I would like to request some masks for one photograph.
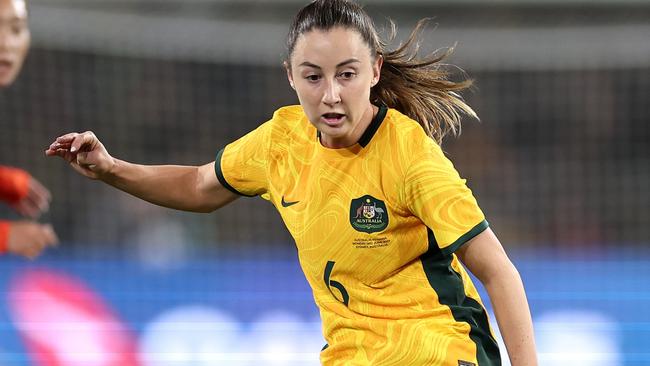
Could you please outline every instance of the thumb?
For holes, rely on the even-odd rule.
[[[77,163],[80,165],[87,165],[88,152],[82,152],[77,154]]]
[[[92,170],[95,166],[88,158],[88,152],[81,152],[77,154],[77,164]]]

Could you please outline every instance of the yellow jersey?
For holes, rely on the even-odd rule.
[[[321,145],[317,130],[309,121],[300,106],[288,106],[277,110],[269,121],[226,147],[217,154],[215,168],[218,179],[228,189],[245,196],[260,196],[275,205],[296,243],[301,266],[310,285],[321,316],[326,344],[320,355],[323,365],[395,365],[484,366],[501,364],[498,347],[490,328],[487,313],[470,278],[453,252],[489,226],[471,192],[435,141],[428,137],[418,123],[396,110],[382,107],[357,144],[346,148],[330,149]]]

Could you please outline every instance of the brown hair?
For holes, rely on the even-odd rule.
[[[360,5],[348,0],[316,0],[302,8],[295,17],[287,37],[287,64],[291,56],[299,36],[314,29],[328,30],[337,26],[356,30],[369,47],[373,57],[383,56],[383,63],[379,83],[371,89],[371,100],[398,110],[418,122],[430,137],[441,143],[444,136],[450,133],[457,136],[460,132],[462,114],[477,118],[475,112],[463,100],[458,92],[472,86],[472,80],[453,81],[449,79],[449,73],[445,68],[449,66],[441,63],[454,49],[450,48],[443,52],[435,52],[419,59],[419,37],[427,23],[426,19],[420,20],[406,41],[396,49],[391,51],[387,50],[388,44],[393,41],[396,35],[396,27],[394,22],[390,21],[390,30],[387,42],[380,40],[372,20]]]

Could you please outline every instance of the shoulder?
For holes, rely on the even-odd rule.
[[[385,122],[387,122],[385,128],[384,135],[387,140],[383,146],[384,150],[394,157],[392,162],[398,162],[400,170],[405,177],[419,172],[435,170],[434,171],[446,170],[454,166],[440,146],[435,140],[428,136],[422,127],[418,122],[394,109],[389,109]]]
[[[416,121],[397,110],[392,108],[388,110],[385,121],[387,132],[392,144],[397,147],[405,154],[411,158],[432,150],[439,149],[438,145],[433,139],[428,136],[420,124]]]
[[[300,105],[290,105],[288,106],[284,106],[276,110],[273,114],[273,120],[288,122],[294,121],[298,121],[305,117],[303,109]]]
[[[279,137],[287,137],[294,134],[303,132],[306,128],[308,123],[304,123],[308,120],[301,106],[297,105],[293,105],[289,106],[285,106],[278,109],[274,112],[272,118],[264,124],[272,131],[272,135]]]
[[[311,136],[316,136],[316,131],[309,121],[300,105],[283,106],[276,110],[273,114],[272,118],[264,124],[269,145],[270,150],[282,154],[286,152],[291,146],[296,147],[309,142]]]
[[[274,111],[271,117],[252,131],[247,134],[247,136],[256,136],[265,139],[282,140],[299,131],[305,129],[305,125],[306,117],[301,107],[292,105],[293,106],[284,106]]]

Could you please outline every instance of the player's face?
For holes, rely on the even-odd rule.
[[[357,31],[340,27],[336,27],[326,31],[316,29],[301,35],[296,42],[287,72],[291,86],[295,89],[301,105],[310,121],[321,132],[321,141],[324,146],[335,148],[351,146],[357,142],[372,119],[374,110],[370,100],[370,89],[378,82],[381,65],[381,58],[372,56],[370,49]]]
[[[15,79],[21,68],[29,47],[30,41],[30,34],[27,22],[27,16],[26,5],[23,0],[0,0],[0,87],[5,87],[10,85]]]

